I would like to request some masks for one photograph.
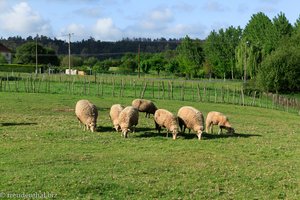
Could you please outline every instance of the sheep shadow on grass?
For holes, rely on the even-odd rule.
[[[22,122],[18,123],[14,122],[8,122],[4,123],[0,123],[1,126],[24,126],[37,125],[37,123],[33,122]]]
[[[261,135],[257,134],[250,134],[242,133],[228,134],[224,133],[226,134],[215,134],[203,133],[202,136],[202,138],[209,140],[214,139],[231,138],[242,138],[257,137],[261,137]],[[195,137],[197,137],[196,134]]]
[[[226,138],[242,138],[257,137],[261,137],[261,135],[257,134],[246,134],[242,133],[228,134],[223,134],[217,135],[219,134],[213,134],[203,133],[201,139],[202,140],[208,140]],[[157,131],[147,132],[147,131],[143,133],[136,136],[137,137],[143,138],[156,137],[166,137],[166,132],[164,132],[158,133]],[[177,137],[177,138],[190,139],[198,139],[197,135],[194,133],[179,133]],[[169,133],[169,137],[172,138],[172,133]]]

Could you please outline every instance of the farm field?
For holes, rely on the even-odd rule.
[[[9,194],[21,194],[48,193],[54,195],[56,199],[300,199],[300,132],[299,115],[281,111],[262,108],[225,104],[156,99],[155,104],[160,108],[165,108],[176,113],[181,106],[188,105],[193,106],[203,112],[205,117],[209,111],[216,110],[225,113],[229,118],[237,134],[233,136],[210,134],[203,134],[202,140],[198,141],[196,134],[180,134],[177,140],[165,137],[165,129],[159,135],[154,129],[153,118],[145,118],[144,113],[140,113],[140,120],[135,133],[130,133],[127,139],[122,138],[120,133],[114,131],[108,115],[110,106],[115,103],[129,105],[133,99],[128,97],[90,96],[66,94],[23,93],[13,92],[0,92],[0,157],[1,169],[0,194],[5,198]],[[75,103],[80,99],[88,99],[96,105],[99,111],[98,124],[98,131],[94,133],[82,131],[74,114]]]

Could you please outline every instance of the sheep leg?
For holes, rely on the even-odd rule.
[[[173,134],[173,140],[176,140],[177,136],[177,134]]]
[[[222,128],[223,127],[219,126],[219,132],[218,133],[219,135],[222,134]]]
[[[198,136],[198,140],[201,140],[201,137],[202,133],[198,133],[197,136]]]
[[[213,125],[211,123],[210,127],[210,131],[212,135],[213,133]]]

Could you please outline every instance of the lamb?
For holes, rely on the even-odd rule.
[[[219,126],[219,130],[218,134],[222,133],[222,129],[226,129],[228,133],[232,134],[236,133],[235,132],[234,128],[231,127],[231,123],[230,125],[228,118],[222,113],[213,111],[211,112],[209,112],[206,119],[206,130],[207,134],[210,128],[210,132],[213,133],[213,125],[217,125]]]
[[[150,114],[151,114],[155,115],[154,114],[157,109],[157,108],[153,102],[149,100],[143,99],[136,99],[132,101],[132,106],[138,109],[139,112],[146,112],[146,116],[144,116],[150,118]]]
[[[161,127],[165,127],[167,130],[167,138],[168,136],[168,132],[171,131],[173,135],[173,139],[175,140],[177,136],[179,127],[178,120],[177,116],[167,110],[163,109],[159,109],[155,111],[154,118],[156,126],[156,131],[157,129],[159,134],[160,133]]]
[[[137,109],[132,106],[128,106],[125,108],[120,112],[118,120],[119,120],[119,125],[121,129],[122,133],[121,135],[125,137],[126,139],[128,136],[128,132],[131,131],[132,128],[134,133],[135,129],[135,127],[138,123],[139,113]]]
[[[178,116],[179,124],[181,131],[182,132],[184,133],[186,128],[188,128],[190,133],[190,131],[191,129],[196,132],[199,140],[201,140],[201,136],[204,129],[204,118],[202,113],[198,110],[193,107],[189,106],[184,106],[180,108],[177,115]]]
[[[90,130],[93,132],[96,130],[97,124],[98,111],[96,106],[87,100],[79,100],[76,104],[75,108],[75,112],[76,116],[80,123],[84,125],[84,130]]]
[[[124,108],[121,104],[115,104],[111,106],[110,113],[110,118],[113,124],[113,125],[117,132],[120,130],[121,130],[121,128],[119,124],[119,115]]]

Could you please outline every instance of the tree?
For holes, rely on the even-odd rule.
[[[289,22],[284,13],[280,12],[275,18],[274,16],[273,23],[279,35],[279,37],[290,36],[291,36],[293,29],[292,25]]]
[[[59,60],[54,50],[50,48],[44,48],[43,46],[34,42],[28,42],[18,47],[16,51],[16,57],[15,62],[17,63],[28,64],[32,64],[36,63],[36,49],[37,47],[38,64],[48,64],[57,65],[59,64]]]
[[[163,56],[166,63],[165,64],[165,69],[166,71],[174,74],[174,73],[178,73],[180,71],[178,59],[177,61],[178,52],[177,51],[168,49],[164,53],[163,51]]]
[[[300,28],[300,14],[296,21],[294,25],[294,30],[296,30]]]
[[[300,51],[299,47],[300,43],[300,31],[297,31],[292,37],[285,40],[280,43],[279,47],[266,58],[262,63],[262,65],[259,71],[257,79],[257,83],[260,88],[265,91],[269,91],[278,93],[279,92],[300,92]]]
[[[274,25],[270,19],[263,13],[259,12],[251,17],[251,19],[246,26],[243,33],[242,38],[237,48],[237,66],[241,73],[243,72],[246,64],[246,72],[251,78],[255,77],[261,65],[261,63],[266,57],[268,55],[277,47],[279,40],[279,35]]]
[[[177,48],[178,54],[178,61],[180,68],[181,73],[185,75],[187,77],[197,76],[201,68],[204,61],[204,53],[201,45],[200,40],[193,40],[188,37],[190,36],[186,36]]]
[[[98,59],[94,57],[89,57],[89,58],[84,60],[83,64],[89,66],[94,66],[98,61]]]
[[[70,66],[73,67],[78,67],[83,65],[83,59],[81,57],[75,56],[71,56],[70,59]],[[68,67],[69,65],[69,56],[64,56],[61,62],[61,66],[64,67]]]
[[[121,72],[129,73],[131,72],[135,72],[135,71],[138,67],[136,56],[133,54],[129,53],[125,55],[124,55],[121,60],[122,62],[121,66],[119,68]]]
[[[0,53],[0,64],[7,64],[8,63],[5,57]]]
[[[159,73],[165,69],[165,67],[164,69],[166,63],[164,59],[162,54],[161,53],[157,53],[153,55],[151,59],[149,59],[149,63],[151,67],[151,69],[155,70],[156,71],[158,76],[161,74]]]
[[[213,66],[207,72],[211,73],[213,72],[216,76],[221,77],[227,77],[231,75],[232,80],[234,77],[236,61],[236,48],[240,41],[242,31],[241,27],[235,28],[231,26],[225,30],[220,29],[218,33],[214,31],[211,32],[206,41],[204,45],[205,52],[206,58],[206,63]]]

